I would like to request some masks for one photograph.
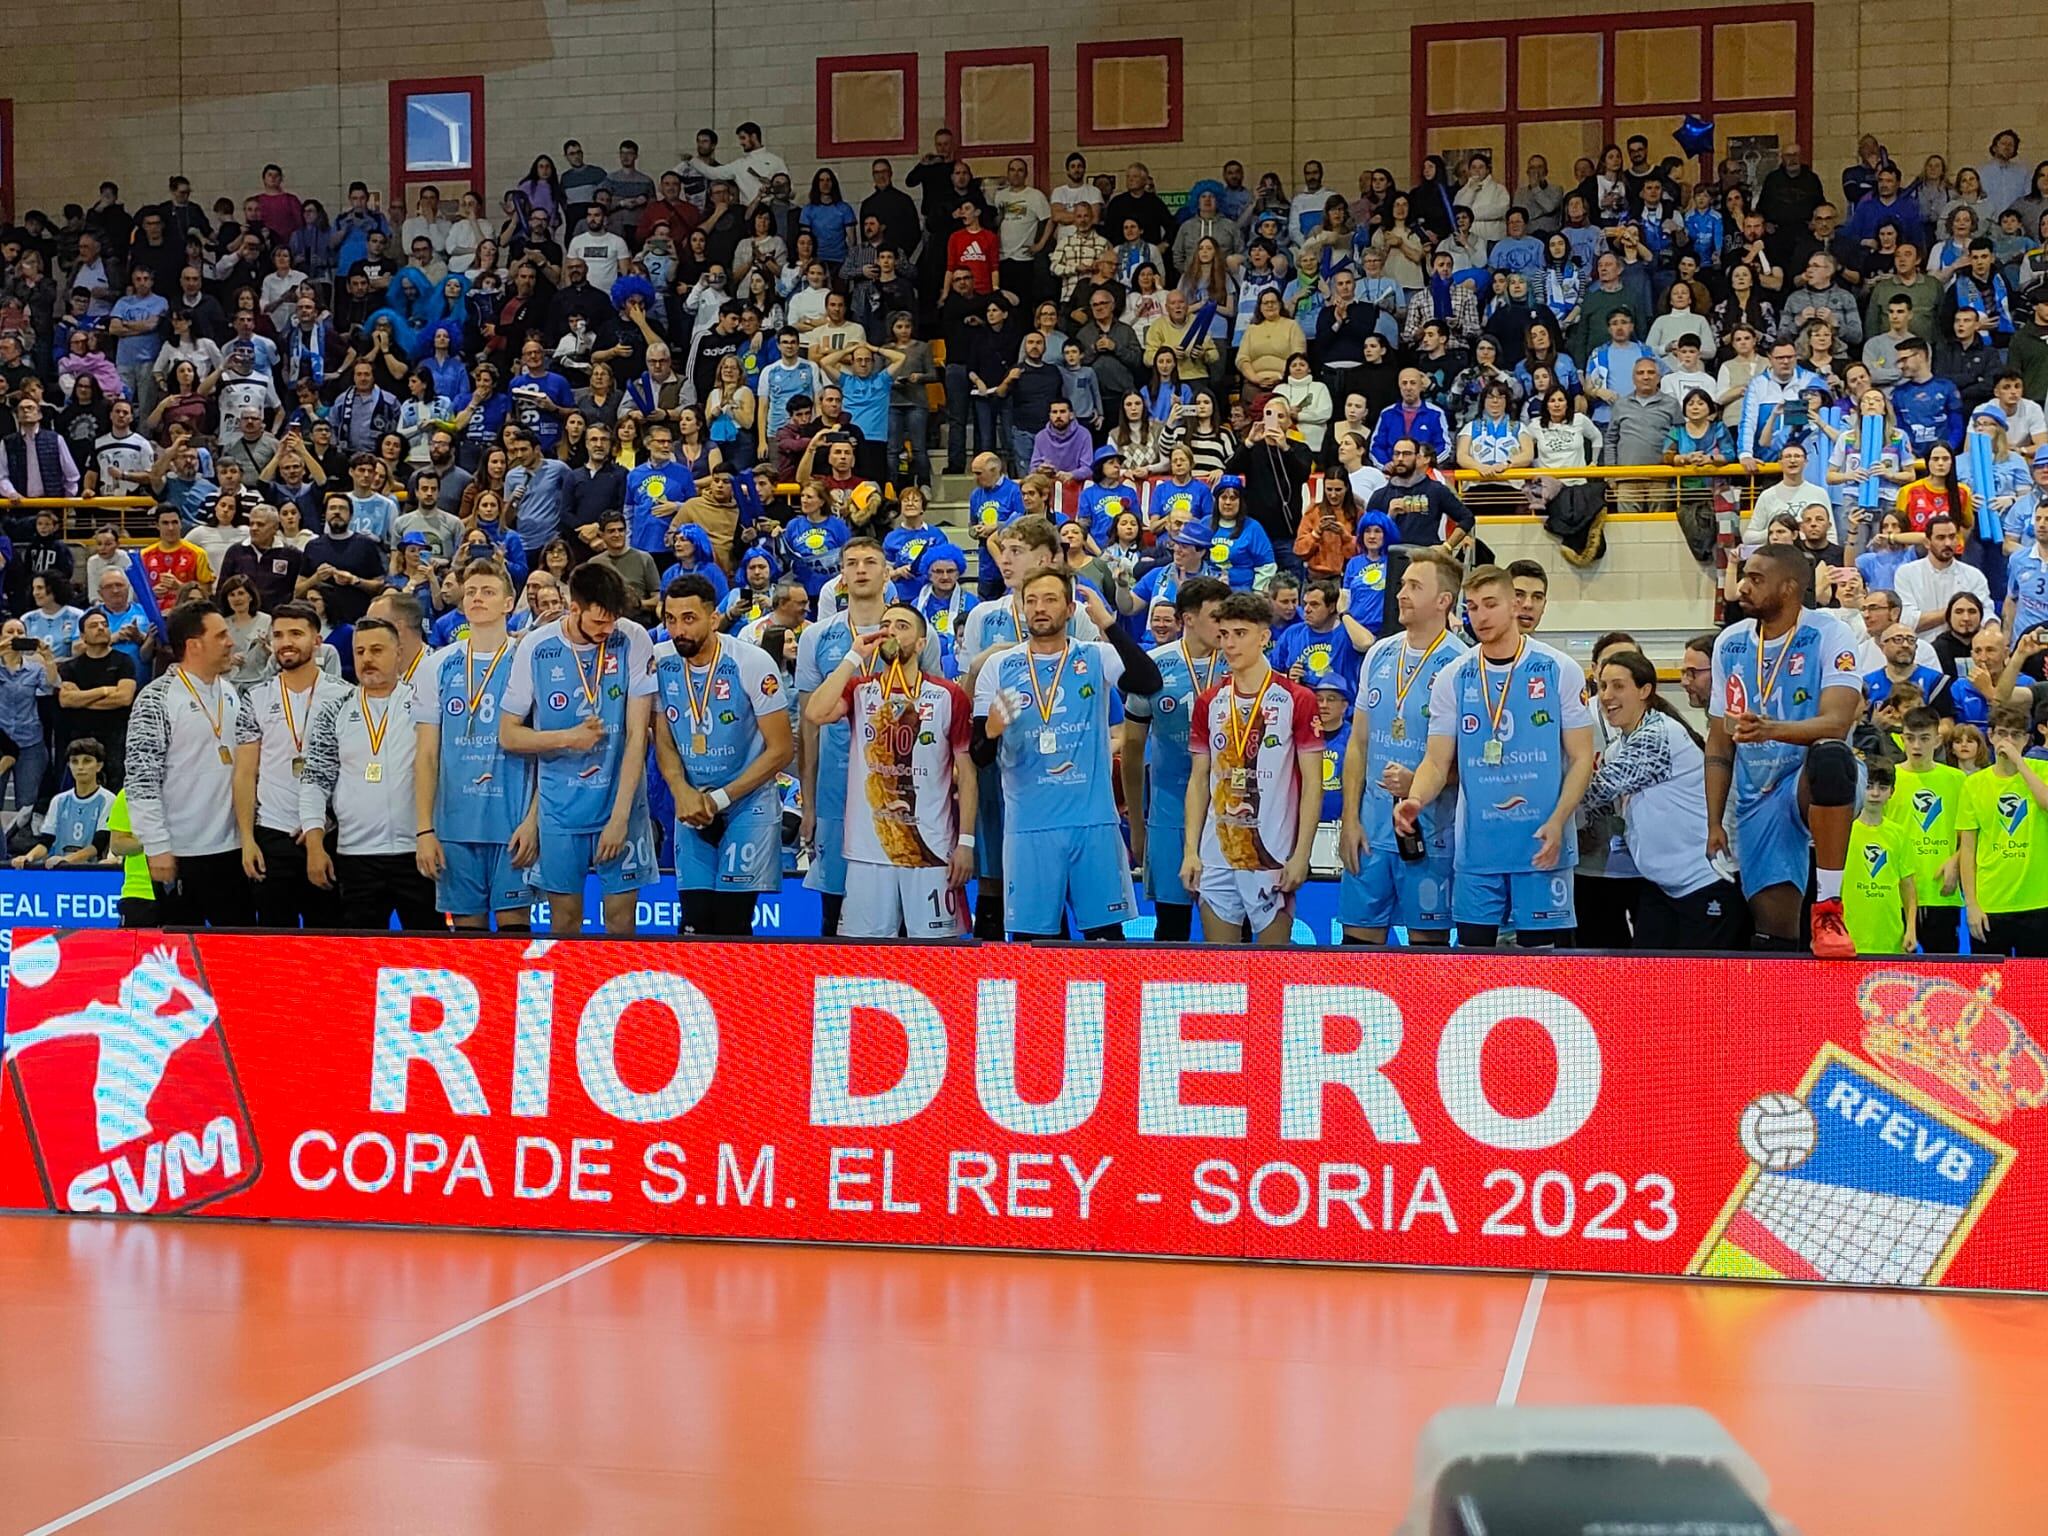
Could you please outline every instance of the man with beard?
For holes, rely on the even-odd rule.
[[[804,797],[803,839],[815,847],[805,885],[821,893],[822,935],[836,937],[847,886],[845,826],[850,732],[844,721],[820,725],[805,715],[799,773]],[[806,705],[861,636],[879,629],[887,607],[888,561],[881,542],[862,535],[849,541],[841,551],[840,578],[844,609],[806,628],[800,637],[795,681],[800,697]],[[936,675],[940,668],[936,638],[927,634],[920,649],[919,670]]]
[[[316,659],[322,642],[318,615],[310,605],[288,601],[272,611],[270,642],[277,673],[244,691],[245,707],[237,717],[233,795],[244,872],[252,882],[257,925],[266,928],[332,928],[338,925],[338,909],[332,891],[315,886],[307,878],[305,849],[301,835],[299,797],[311,720],[322,705],[347,697],[347,685],[321,671]]]
[[[974,868],[977,779],[970,756],[971,710],[966,694],[953,682],[923,673],[918,661],[929,631],[923,616],[909,604],[893,603],[884,610],[879,629],[854,636],[852,647],[805,702],[805,723],[822,728],[850,718],[852,738],[864,744],[857,758],[849,751],[843,824],[846,890],[839,931],[842,937],[952,938],[965,929],[962,891]]]
[[[1086,940],[1118,940],[1136,905],[1114,794],[1109,690],[1151,698],[1163,684],[1156,661],[1119,627],[1098,593],[1083,588],[1086,613],[1107,640],[1075,642],[1067,634],[1075,609],[1073,578],[1065,570],[1041,569],[1025,579],[1018,594],[1027,636],[1024,643],[999,651],[979,669],[975,695],[975,760],[999,766],[1004,797],[1003,904],[1010,935],[1021,941],[1062,938],[1069,909]]]
[[[1291,943],[1295,893],[1306,880],[1321,810],[1322,736],[1313,692],[1275,672],[1264,657],[1272,629],[1272,609],[1264,597],[1244,591],[1226,598],[1217,608],[1215,634],[1230,676],[1216,681],[1196,699],[1189,737],[1192,770],[1186,800],[1181,884],[1199,895],[1204,940],[1213,944],[1240,942],[1246,929],[1262,947]]]
[[[654,648],[653,663],[659,698],[654,757],[675,801],[674,856],[684,927],[697,935],[749,937],[756,897],[781,886],[780,797],[774,781],[795,755],[780,666],[755,644],[719,635],[715,589],[704,576],[686,573],[671,580],[662,596],[663,620],[669,637]]]
[[[538,853],[539,813],[531,761],[505,752],[497,730],[498,710],[509,682],[514,645],[507,631],[515,595],[509,574],[494,561],[476,561],[463,573],[461,611],[468,634],[433,654],[414,680],[416,859],[420,874],[436,882],[435,904],[460,929],[487,929],[495,913],[499,931],[529,929],[533,894],[530,871]]]
[[[1755,923],[1756,949],[1796,950],[1810,851],[1817,867],[1817,897],[1811,913],[1811,948],[1817,957],[1848,958],[1855,953],[1842,916],[1842,875],[1857,795],[1858,766],[1846,739],[1860,712],[1864,686],[1852,632],[1834,614],[1804,609],[1809,577],[1804,559],[1790,546],[1766,545],[1745,561],[1736,596],[1747,618],[1723,631],[1714,644],[1706,757],[1707,847],[1710,857],[1731,851],[1724,818],[1733,788],[1733,849]]]
[[[354,506],[347,492],[329,492],[325,499],[326,532],[309,541],[303,553],[306,573],[297,578],[296,595],[303,600],[314,586],[320,588],[329,622],[337,627],[357,622],[366,614],[370,601],[386,584],[385,554],[381,540],[351,531]]]

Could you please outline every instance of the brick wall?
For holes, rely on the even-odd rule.
[[[512,185],[535,153],[578,135],[606,163],[619,136],[636,137],[647,168],[668,166],[700,126],[756,118],[801,175],[814,161],[813,59],[820,54],[917,50],[921,60],[920,136],[942,121],[946,50],[1030,43],[1050,48],[1050,147],[1057,158],[1074,139],[1074,46],[1078,41],[1153,36],[1176,27],[1184,40],[1187,129],[1182,144],[1096,152],[1100,164],[1141,155],[1169,189],[1213,171],[1228,154],[1293,175],[1306,155],[1327,161],[1331,186],[1350,187],[1361,165],[1407,166],[1410,24],[1554,14],[1548,0],[1390,0],[1367,11],[1354,0],[1301,0],[1255,8],[1219,0],[1185,0],[1171,8],[1128,0],[1038,0],[1011,31],[985,7],[869,0],[444,0],[430,8],[394,0],[311,0],[267,12],[234,0],[104,0],[93,6],[49,6],[7,40],[5,85],[15,101],[17,209],[87,200],[102,175],[119,180],[131,206],[157,197],[168,172],[182,169],[203,199],[254,191],[265,159],[285,163],[293,189],[332,200],[350,178],[387,182],[387,83],[394,78],[481,73],[487,80],[488,187]],[[1847,162],[1859,130],[1877,131],[1910,168],[1933,149],[1968,164],[1998,126],[2018,126],[2030,160],[2048,151],[2039,61],[2048,55],[2048,5],[1968,16],[1954,0],[1816,0],[1815,159],[1828,170]],[[1662,11],[1652,0],[1589,0],[1585,10]],[[864,167],[840,166],[850,189],[865,187]]]

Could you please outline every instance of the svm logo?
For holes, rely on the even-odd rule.
[[[143,1214],[157,1209],[160,1199],[180,1208],[186,1201],[188,1188],[209,1174],[231,1181],[240,1175],[242,1164],[241,1142],[234,1117],[222,1115],[209,1122],[197,1136],[180,1130],[165,1141],[149,1143],[142,1152],[139,1171],[132,1152],[75,1174],[66,1191],[65,1208],[75,1212]]]
[[[135,938],[115,930],[49,934],[20,945],[12,953],[4,1063],[20,1102],[47,1202],[53,1209],[106,1214],[168,1213],[195,1209],[254,1183],[261,1169],[257,1143],[230,1060],[215,1001],[196,975],[200,962],[190,940],[138,953]]]

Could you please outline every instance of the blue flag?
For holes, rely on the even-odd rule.
[[[128,576],[138,604],[148,618],[160,641],[168,641],[166,621],[157,599],[150,576],[141,559],[139,550],[131,547],[127,550]]]

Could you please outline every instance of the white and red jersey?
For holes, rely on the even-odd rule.
[[[1241,870],[1279,870],[1294,853],[1303,788],[1297,754],[1323,748],[1315,698],[1310,689],[1270,670],[1257,698],[1238,693],[1236,680],[1223,679],[1196,697],[1189,735],[1189,753],[1209,757],[1210,806],[1199,843],[1201,861]],[[1321,795],[1320,778],[1310,792]]]
[[[948,863],[957,839],[953,754],[969,749],[972,709],[964,692],[954,682],[921,673],[912,695],[903,678],[886,667],[871,675],[853,677],[846,685],[849,737],[844,854],[851,861],[914,868],[940,867]]]

